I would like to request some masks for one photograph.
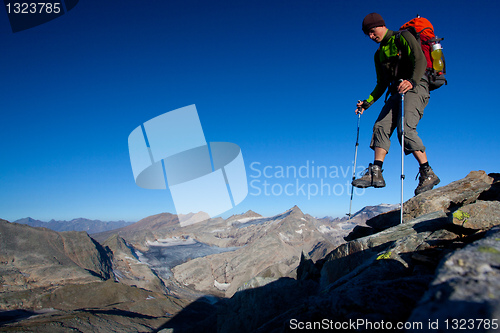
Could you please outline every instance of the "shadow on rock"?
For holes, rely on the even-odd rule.
[[[155,332],[159,332],[163,333],[166,332],[187,333],[192,332],[205,332],[209,333],[213,332],[217,332],[216,319],[217,317],[218,299],[210,297],[202,297],[191,303],[166,323],[157,329]]]
[[[273,282],[261,287],[239,291],[229,299],[224,299],[214,304],[210,304],[203,297],[187,307],[158,329],[158,332],[173,332],[177,333],[192,332],[259,332],[268,332],[267,328],[262,330],[266,323],[272,322],[281,315],[295,308],[300,307],[305,304],[308,298],[318,293],[318,283],[310,280],[304,281],[299,281],[289,278],[281,278]],[[277,326],[283,327],[283,322]]]
[[[14,322],[22,320],[30,317],[34,315],[36,315],[36,313],[31,311],[25,310],[11,310],[9,311],[0,311],[0,327],[4,325],[5,324]]]

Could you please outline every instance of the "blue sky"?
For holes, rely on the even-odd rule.
[[[498,171],[499,158],[497,154],[499,114],[496,109],[499,47],[494,38],[499,4],[495,1],[478,1],[468,4],[454,1],[408,2],[339,1],[327,0],[207,1],[112,0],[108,1],[80,1],[75,8],[58,19],[28,30],[12,34],[4,7],[0,11],[0,86],[0,108],[2,116],[0,138],[0,217],[11,221],[28,216],[41,220],[83,218],[135,221],[153,214],[175,211],[169,191],[140,189],[134,182],[128,153],[127,138],[131,131],[144,122],[166,112],[192,104],[196,105],[207,141],[233,142],[241,147],[249,181],[249,196],[239,205],[226,213],[224,217],[251,209],[264,215],[278,214],[295,205],[313,216],[341,216],[348,212],[350,186],[357,119],[353,111],[357,100],[367,98],[376,83],[372,56],[378,46],[362,34],[360,21],[370,12],[380,12],[390,29],[395,29],[418,14],[432,21],[437,34],[445,38],[442,44],[446,58],[449,85],[434,92],[418,129],[427,149],[429,160],[444,185],[464,177],[472,170]],[[394,136],[393,145],[384,165],[387,188],[369,189],[354,197],[353,212],[367,205],[399,202],[400,180],[400,148]],[[362,116],[358,166],[366,166],[374,157],[368,146],[372,126],[383,104],[382,99]],[[410,155],[406,160],[405,200],[413,196],[418,165]],[[312,177],[313,166],[329,169],[328,176]],[[278,173],[283,168],[298,171],[301,166],[304,177]],[[268,196],[264,191],[264,180],[268,183]],[[287,194],[281,192],[290,183]]]

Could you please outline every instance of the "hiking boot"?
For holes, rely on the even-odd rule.
[[[378,188],[385,187],[385,181],[382,175],[382,171],[380,167],[376,165],[370,163],[368,168],[365,170],[365,174],[360,178],[353,180],[352,183],[353,186],[359,188],[365,188],[373,186],[373,187]]]
[[[417,177],[420,175],[419,179],[419,183],[416,189],[415,190],[415,195],[417,195],[424,192],[432,189],[435,185],[439,184],[440,180],[434,172],[430,166],[424,168],[419,170]]]

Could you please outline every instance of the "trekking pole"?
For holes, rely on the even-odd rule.
[[[361,107],[358,107],[357,134],[355,148],[354,162],[353,171],[352,181],[356,180],[355,179],[356,165],[357,159],[357,155],[359,143],[359,135],[360,125]],[[349,222],[351,218],[351,213],[353,197],[354,187],[355,186],[351,185],[351,193],[350,200],[349,213],[347,214],[349,217]],[[362,101],[358,101],[358,103],[360,102]]]
[[[400,209],[401,207],[400,214],[400,222],[402,225],[403,221],[403,206],[404,198],[403,189],[403,185],[405,177],[404,172],[404,138],[405,132],[404,127],[405,129],[404,104],[404,93],[402,93],[401,95],[400,93],[401,99],[401,153],[402,151],[401,160],[401,200]]]

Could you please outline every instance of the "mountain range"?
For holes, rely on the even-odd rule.
[[[123,227],[129,225],[133,224],[133,222],[117,221],[110,221],[92,220],[84,218],[78,218],[67,221],[55,220],[53,219],[47,222],[41,221],[29,217],[25,218],[19,219],[13,222],[15,223],[28,225],[34,227],[42,227],[50,229],[56,231],[84,231],[90,234],[98,233]]]
[[[388,212],[399,208],[400,204],[380,204],[376,206],[366,206],[357,212],[353,213],[351,217],[347,216],[341,217],[335,217],[335,218],[327,216],[317,220],[324,221],[328,221],[336,223],[337,222],[351,222],[357,225],[361,225],[368,220],[380,214]]]
[[[303,251],[315,258],[319,258],[342,242],[344,237],[358,224],[352,221],[340,221],[319,220],[303,212],[296,206],[283,213],[272,217],[264,217],[252,211],[232,216],[227,219],[218,218],[205,220],[185,227],[180,226],[176,215],[164,213],[148,217],[134,224],[122,228],[92,235],[95,240],[107,245],[110,238],[128,246],[119,248],[109,245],[115,255],[123,257],[121,261],[115,263],[115,268],[120,271],[119,280],[124,283],[136,283],[136,273],[131,267],[150,268],[168,289],[180,293],[185,296],[188,291],[191,295],[208,294],[229,297],[246,284],[254,284],[263,277],[266,281],[294,275]],[[154,288],[146,282],[154,281],[156,288],[161,284],[158,280],[152,278],[143,280],[142,287]],[[362,217],[358,217],[359,223],[365,222]],[[373,210],[378,211],[378,207]]]
[[[183,221],[204,221],[181,227],[177,215],[164,213],[146,217],[138,222],[114,229],[92,234],[82,231],[56,231],[45,227],[69,229],[79,225],[91,230],[103,226],[102,222],[83,219],[43,222],[28,218],[14,222],[0,221],[0,311],[0,325],[12,322],[27,331],[33,326],[33,331],[39,331],[38,323],[43,322],[48,331],[55,327],[46,324],[56,318],[70,315],[80,318],[90,316],[87,322],[100,321],[104,331],[125,318],[130,325],[158,326],[183,308],[201,297],[208,300],[212,297],[230,297],[240,290],[256,287],[282,278],[295,276],[303,250],[318,259],[334,248],[357,225],[351,221],[321,221],[305,214],[296,206],[283,213],[272,217],[264,217],[252,211],[226,218],[209,219],[202,213],[183,216]],[[107,315],[96,315],[90,308],[98,308]],[[76,325],[72,318],[62,326]]]
[[[355,320],[391,323],[412,321],[429,323],[427,317],[444,323],[445,318],[467,318],[472,315],[491,320],[500,314],[499,257],[500,175],[472,171],[466,178],[409,199],[404,205],[404,223],[400,223],[398,206],[385,205],[366,207],[349,218],[316,218],[304,213],[296,206],[276,216],[264,217],[252,211],[225,219],[219,218],[209,219],[202,212],[181,218],[198,222],[181,227],[177,215],[164,213],[145,218],[136,223],[90,235],[86,232],[67,231],[61,232],[0,220],[0,331],[35,332],[66,332],[71,329],[86,332],[134,331],[147,332],[285,332],[294,329],[292,324],[303,325],[324,319],[339,323]]]

